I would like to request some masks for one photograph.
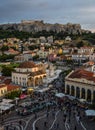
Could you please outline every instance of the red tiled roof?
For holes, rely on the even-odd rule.
[[[31,68],[36,67],[36,64],[35,63],[30,61],[26,61],[26,62],[21,63],[18,68]]]
[[[85,47],[81,47],[81,49],[92,49],[94,47],[83,46]]]
[[[40,71],[32,72],[29,74],[32,76],[36,76],[44,74],[45,74],[47,73],[43,70],[38,70]]]
[[[6,85],[4,84],[0,84],[0,88],[6,87]]]
[[[60,58],[64,59],[68,58],[66,56],[62,55],[61,54]]]
[[[95,79],[94,74],[95,73],[91,72],[85,70],[79,69],[77,70],[72,73],[71,72],[71,76],[70,74],[68,78],[74,78],[72,79],[76,78],[81,79],[82,78],[86,79],[90,81],[94,81],[95,83]]]
[[[0,79],[1,81],[5,79],[5,76],[0,76]]]
[[[4,82],[6,84],[10,84],[11,82],[11,78],[9,79],[5,79]]]
[[[0,76],[0,82],[6,84],[10,84],[11,82],[11,76],[10,78],[5,76]]]
[[[86,64],[90,65],[94,65],[94,62],[92,61],[87,62]]]
[[[12,91],[20,88],[20,86],[12,85],[7,85],[7,91]]]

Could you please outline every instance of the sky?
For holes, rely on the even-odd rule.
[[[22,20],[44,20],[45,23],[59,23],[63,24],[70,23],[77,23],[81,24],[82,28],[85,29],[93,31],[95,31],[95,0],[0,0],[0,24],[11,23],[17,23],[21,21]]]

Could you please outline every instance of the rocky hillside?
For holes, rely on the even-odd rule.
[[[51,31],[56,31],[58,33],[62,31],[65,33],[70,34],[81,34],[85,32],[86,33],[90,32],[89,31],[81,29],[81,25],[79,24],[73,24],[69,23],[64,25],[65,24],[53,24],[45,23],[42,21],[25,20],[22,20],[21,23],[15,24],[6,24],[0,25],[0,30],[4,30],[13,31],[17,30],[18,31],[32,32],[36,33],[35,32],[43,31],[44,30],[48,32]]]

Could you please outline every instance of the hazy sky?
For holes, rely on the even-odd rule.
[[[79,23],[83,26],[81,27],[85,29],[95,30],[95,0],[0,0],[0,23],[4,23],[19,22],[24,19],[29,20],[43,20],[48,23],[61,23],[65,24],[69,22],[70,23]]]

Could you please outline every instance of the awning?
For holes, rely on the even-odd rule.
[[[27,91],[31,91],[35,90],[31,87],[26,88],[29,90]]]
[[[3,99],[1,100],[5,103],[10,103],[14,101],[10,99],[9,99]]]
[[[61,93],[56,93],[55,96],[61,98],[65,97],[65,94]]]
[[[76,98],[76,97],[68,95],[65,96],[67,97],[71,100],[75,100]]]
[[[79,99],[80,102],[86,102],[86,99]]]
[[[42,93],[47,91],[51,88],[46,87],[48,88],[45,88],[36,90],[36,92],[38,92]]]
[[[86,115],[87,116],[95,116],[95,110],[87,110],[85,111]]]
[[[14,104],[0,104],[0,110],[3,111],[1,110],[5,111],[8,110],[14,106]]]

